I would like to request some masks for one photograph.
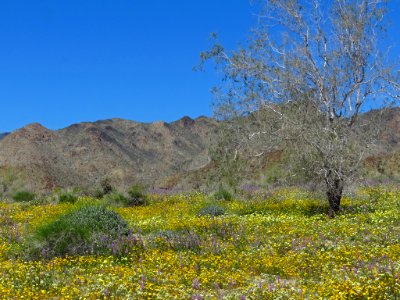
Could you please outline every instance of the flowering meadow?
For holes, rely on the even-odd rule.
[[[0,202],[0,299],[400,299],[400,191],[381,188],[361,190],[355,196],[343,198],[343,212],[334,218],[328,218],[325,201],[298,190],[284,190],[268,195],[246,195],[230,201],[216,200],[201,194],[153,196],[147,206],[133,207],[107,207],[119,214],[127,223],[136,242],[124,250],[106,255],[90,255],[46,258],[45,252],[39,259],[28,259],[21,254],[25,245],[36,228],[52,221],[80,206],[102,201],[84,197],[73,204],[14,203]]]

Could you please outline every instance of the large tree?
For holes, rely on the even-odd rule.
[[[231,145],[233,158],[243,153],[254,156],[261,156],[275,147],[291,149],[290,156],[304,176],[313,180],[323,182],[332,214],[339,212],[344,186],[355,174],[370,146],[375,143],[379,134],[379,122],[373,122],[372,116],[379,116],[378,112],[367,117],[363,114],[368,110],[387,108],[399,97],[398,71],[390,60],[393,56],[386,53],[385,44],[382,39],[385,35],[385,19],[387,15],[387,1],[379,0],[267,0],[263,1],[258,24],[246,46],[234,51],[228,51],[216,40],[214,46],[208,51],[201,54],[203,61],[213,59],[224,75],[222,85],[215,90],[216,95],[215,114],[220,119],[226,121],[225,130],[229,129],[236,134],[236,141]]]

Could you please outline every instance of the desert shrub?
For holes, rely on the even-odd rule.
[[[233,200],[233,197],[231,193],[227,190],[223,188],[219,188],[212,196],[214,200],[222,200],[229,201]]]
[[[100,183],[102,194],[105,195],[109,194],[114,191],[114,187],[112,186],[110,178],[104,178]]]
[[[14,201],[19,202],[28,202],[34,200],[36,195],[34,193],[27,191],[18,191],[20,192],[16,192],[12,197]]]
[[[127,201],[125,204],[125,205],[130,206],[140,206],[147,205],[148,203],[148,198],[144,190],[143,186],[139,185],[133,185],[128,191],[129,198],[128,196]]]
[[[111,181],[109,178],[105,178],[100,181],[100,186],[89,192],[88,195],[89,196],[100,199],[107,195],[108,195],[115,191],[115,188],[112,186]]]
[[[88,192],[88,196],[91,197],[99,199],[103,198],[104,194],[102,190],[100,189],[94,189],[96,190],[92,190]]]
[[[219,216],[225,214],[225,209],[221,206],[214,204],[210,204],[203,207],[198,211],[197,215],[200,216],[214,216],[212,217]]]
[[[100,254],[108,255],[128,252],[131,247],[141,243],[141,240],[132,235],[125,220],[122,219],[116,212],[109,210],[102,206],[83,206],[75,210],[60,217],[56,220],[52,222],[39,227],[28,241],[26,247],[25,252],[29,258],[33,258],[44,257],[49,258],[58,256],[75,255]]]
[[[105,199],[107,200],[109,204],[113,204],[126,206],[128,202],[128,199],[124,194],[116,192],[112,192],[114,193],[107,194]]]
[[[61,203],[75,203],[77,201],[78,197],[78,196],[71,192],[67,192],[67,191],[65,192],[61,192],[58,196],[58,202]]]
[[[46,196],[41,198],[41,204],[60,203],[76,203],[80,197],[84,196],[84,191],[80,190],[82,189],[74,188],[73,189],[69,188],[67,189],[55,188],[52,193]]]

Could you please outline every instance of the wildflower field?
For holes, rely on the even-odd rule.
[[[248,195],[230,201],[216,200],[201,194],[152,197],[148,205],[137,207],[124,207],[110,206],[106,209],[116,211],[127,222],[133,242],[123,249],[112,243],[109,255],[90,255],[47,258],[45,253],[37,259],[27,259],[21,253],[31,234],[37,228],[80,206],[92,204],[101,205],[101,200],[82,197],[75,204],[12,203],[0,202],[0,299],[359,299],[400,299],[400,191],[378,188],[361,190],[358,194],[343,200],[343,212],[334,218],[327,218],[325,202],[299,190],[285,190],[269,195]]]

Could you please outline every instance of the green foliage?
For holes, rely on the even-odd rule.
[[[106,201],[107,199],[108,203],[113,204],[125,206],[127,206],[127,205],[129,201],[128,197],[127,197],[123,194],[118,192],[114,192],[112,193],[111,193],[106,196]]]
[[[129,196],[125,205],[130,206],[143,206],[148,204],[148,198],[144,190],[144,187],[140,185],[137,184],[132,186],[131,187],[128,191]]]
[[[102,190],[100,189],[94,189],[96,190],[92,190],[88,192],[88,196],[93,197],[99,199],[103,198],[104,194]]]
[[[128,189],[127,194],[121,193],[113,189],[105,194],[104,195],[104,191],[97,190],[96,198],[104,198],[109,204],[129,207],[136,206],[143,206],[148,204],[148,197],[146,194],[143,186],[137,184],[132,186]]]
[[[103,178],[100,182],[100,187],[96,188],[96,189],[89,193],[92,197],[100,199],[107,195],[108,195],[114,191],[116,189],[112,186],[110,178],[106,177],[107,178]]]
[[[216,200],[222,200],[229,201],[233,200],[233,197],[231,193],[227,190],[221,187],[213,194],[213,199]]]
[[[50,257],[72,255],[101,254],[115,254],[113,247],[119,246],[118,243],[122,237],[127,236],[129,232],[127,224],[116,212],[109,210],[102,206],[83,206],[75,210],[60,217],[54,221],[37,228],[32,238],[28,241],[26,249],[28,258],[36,258],[42,256],[49,258]]]
[[[75,193],[65,191],[59,194],[58,199],[59,203],[75,203],[79,197],[74,194]]]
[[[222,206],[214,204],[210,204],[203,207],[198,211],[197,215],[200,216],[212,216],[214,217],[219,216],[225,214],[225,210]]]
[[[102,194],[105,195],[109,194],[114,191],[114,187],[112,186],[110,178],[105,178],[101,181],[100,185],[102,190]]]
[[[84,191],[80,189],[76,188],[60,189],[62,188],[55,188],[52,194],[51,194],[46,197],[41,197],[39,201],[37,201],[37,204],[64,203],[76,203],[79,199],[81,197],[84,195]]]
[[[16,192],[12,197],[16,202],[29,202],[35,199],[36,195],[34,193],[27,191],[18,191],[20,192]]]

